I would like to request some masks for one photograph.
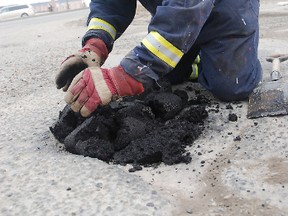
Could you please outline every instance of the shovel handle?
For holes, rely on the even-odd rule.
[[[279,63],[283,62],[287,60],[288,60],[288,54],[276,54],[272,55],[266,58],[267,61],[269,62],[273,62],[274,59],[279,59],[280,62]]]
[[[279,58],[274,58],[276,59],[273,59],[272,65],[273,63],[272,70],[272,71],[276,71],[280,72],[280,62],[281,62]]]
[[[280,63],[286,61],[288,59],[288,55],[280,54],[276,54],[271,56],[266,58],[266,59],[268,62],[272,62],[273,66],[272,67],[271,78],[272,81],[276,81],[281,77],[280,70]]]

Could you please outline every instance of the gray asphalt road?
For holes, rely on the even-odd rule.
[[[75,10],[58,13],[51,13],[39,14],[35,16],[19,19],[9,20],[0,22],[0,26],[1,30],[4,29],[2,30],[13,28],[18,28],[25,27],[25,25],[44,24],[51,22],[62,20],[72,20],[76,18],[78,18],[87,17],[89,13],[89,9],[85,8],[86,9]]]
[[[262,215],[288,215],[288,179],[287,116],[250,120],[246,118],[247,102],[232,103],[233,110],[226,108],[227,104],[221,102],[210,110],[205,132],[189,149],[192,156],[192,163],[172,166],[160,165],[157,169],[147,168],[133,174],[126,172],[131,166],[122,167],[104,163],[96,159],[73,155],[66,152],[50,133],[49,128],[56,120],[59,112],[65,105],[63,100],[64,94],[55,88],[54,79],[60,65],[61,61],[81,47],[81,39],[86,30],[85,23],[87,10],[71,12],[0,23],[0,181],[0,215],[40,215],[103,215],[132,216],[141,215],[150,216],[171,215],[175,216],[196,215]],[[259,56],[266,75],[271,71],[271,64],[266,62],[265,57],[273,52],[287,53],[287,16],[276,17],[278,10],[285,10],[276,6],[277,0],[264,0],[260,3],[267,14],[274,13],[273,17],[260,16],[261,25],[259,51]],[[149,14],[140,9],[135,20],[122,37],[116,41],[114,49],[106,65],[112,66],[146,35]],[[226,119],[231,112],[238,116],[238,122],[230,122]],[[281,65],[284,71],[288,71],[288,63]],[[220,112],[213,112],[216,108]]]
[[[56,120],[59,112],[65,105],[63,101],[64,94],[61,90],[57,90],[54,83],[54,78],[62,61],[69,55],[81,48],[81,38],[86,30],[85,23],[88,10],[75,11],[0,23],[0,117],[1,121],[0,128],[0,215],[102,215],[171,215],[172,206],[169,200],[161,195],[148,184],[138,177],[127,173],[119,167],[107,164],[95,159],[69,154],[63,150],[61,146],[50,133],[49,128]]]

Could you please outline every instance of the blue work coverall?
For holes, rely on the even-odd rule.
[[[262,78],[262,71],[258,56],[259,28],[258,20],[259,10],[259,0],[139,0],[142,5],[151,13],[152,17],[148,27],[148,34],[120,63],[124,70],[137,80],[148,86],[162,77],[167,77],[173,85],[187,80],[192,70],[191,65],[199,53],[201,59],[199,69],[198,82],[218,98],[225,101],[241,100],[247,98]],[[90,14],[88,20],[88,30],[83,38],[83,45],[89,38],[94,37],[102,39],[110,52],[113,46],[114,41],[120,37],[134,18],[137,4],[137,0],[92,0],[90,6]]]

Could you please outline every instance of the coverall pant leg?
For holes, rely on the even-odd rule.
[[[191,72],[191,65],[198,54],[200,54],[201,62],[199,66],[199,73],[198,82],[220,100],[227,101],[242,100],[247,98],[262,78],[262,71],[258,56],[259,27],[258,23],[259,7],[259,0],[241,0],[237,1],[225,0],[219,0],[215,6],[209,18],[205,24],[192,48],[183,57],[176,67],[167,77],[173,83],[178,83],[181,81],[187,80]]]

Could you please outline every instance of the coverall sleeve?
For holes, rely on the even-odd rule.
[[[90,12],[87,23],[88,27],[88,31],[86,33],[83,38],[82,42],[83,46],[87,40],[92,37],[96,37],[102,39],[105,43],[109,52],[112,50],[113,44],[116,39],[120,37],[127,28],[132,21],[135,15],[136,9],[136,0],[91,0],[90,7]]]
[[[165,0],[157,7],[156,12],[151,21],[148,28],[148,35],[142,40],[141,44],[133,49],[121,62],[121,64],[125,71],[134,77],[134,78],[143,83],[149,82],[149,80],[156,80],[170,72],[178,63],[185,53],[187,53],[197,38],[202,28],[209,16],[214,5],[214,0],[195,0],[191,1],[183,0]]]

